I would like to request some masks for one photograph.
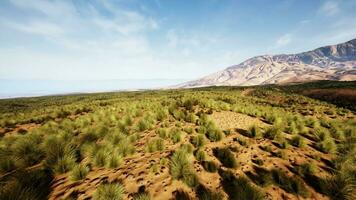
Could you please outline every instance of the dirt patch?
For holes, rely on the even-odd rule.
[[[260,127],[268,126],[268,125],[257,118],[251,117],[247,115],[229,111],[223,111],[219,112],[214,112],[211,116],[211,117],[216,123],[219,128],[223,130],[230,129],[241,129],[246,130],[252,126],[252,125],[256,125]]]

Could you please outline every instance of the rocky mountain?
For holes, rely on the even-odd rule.
[[[177,87],[188,87],[219,86],[223,85],[238,86],[258,85],[269,84],[284,84],[298,82],[304,82],[318,80],[341,80],[345,81],[350,80],[356,80],[356,38],[347,42],[335,45],[327,46],[303,53],[295,54],[267,55],[259,56],[251,58],[237,65],[229,67],[224,70],[220,71],[197,80],[184,83]]]

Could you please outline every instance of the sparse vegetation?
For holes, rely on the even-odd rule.
[[[230,168],[236,168],[237,166],[237,162],[234,155],[230,150],[231,149],[225,148],[216,148],[214,149],[213,150],[214,156],[218,158],[219,160],[223,165],[224,166]]]
[[[124,199],[125,190],[123,186],[119,183],[112,183],[108,184],[102,184],[98,186],[93,196],[93,200],[106,200],[111,199],[120,200]]]
[[[176,179],[181,180],[190,187],[194,187],[198,185],[198,179],[193,170],[191,165],[191,161],[189,160],[189,156],[187,152],[183,150],[177,150],[173,155],[171,159],[171,163],[170,170],[173,178]]]
[[[95,180],[99,185],[92,199],[122,198],[145,199],[152,197],[150,185],[146,185],[134,193],[126,193],[123,184],[116,183],[117,179],[107,178],[106,173],[111,177],[134,177],[139,183],[147,181],[145,174],[150,174],[151,184],[163,184],[159,188],[171,190],[174,184],[156,182],[169,172],[173,179],[180,181],[192,188],[191,192],[177,192],[166,198],[182,197],[204,199],[233,199],[261,199],[271,183],[291,195],[312,198],[322,194],[331,199],[355,199],[355,128],[354,113],[350,110],[302,96],[285,89],[305,86],[275,86],[241,88],[237,87],[212,87],[181,90],[149,91],[93,94],[80,94],[63,96],[0,100],[0,199],[57,199],[67,195],[68,199],[77,199],[87,195],[85,185]],[[214,182],[200,176],[207,173],[212,177],[221,176],[221,181]],[[285,173],[281,163],[293,173]],[[238,175],[242,167],[247,177]],[[300,163],[297,156],[303,156],[306,160]],[[63,194],[58,192],[59,184],[63,189]]]

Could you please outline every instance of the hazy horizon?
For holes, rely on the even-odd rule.
[[[38,90],[29,88],[32,85],[47,93],[51,91],[44,85],[28,82],[30,80],[54,80],[70,81],[81,80],[85,81],[96,80],[193,80],[224,69],[257,55],[297,53],[314,49],[323,46],[345,42],[356,37],[356,0],[328,0],[302,1],[290,0],[278,0],[263,2],[257,0],[249,1],[231,0],[221,1],[217,0],[193,1],[132,0],[128,1],[96,0],[85,1],[57,0],[41,1],[27,0],[2,0],[0,6],[0,78],[6,86],[0,86],[0,95],[7,93],[25,93]],[[10,92],[13,81],[5,84],[4,80],[25,81],[24,90],[17,86],[17,82]],[[148,88],[145,84],[132,83],[127,89],[138,86]],[[70,88],[66,87],[66,93],[74,92]],[[106,91],[111,90],[111,85],[103,88]],[[163,88],[167,83],[161,82]]]
[[[58,95],[76,93],[110,92],[119,91],[131,91],[135,90],[156,89],[162,89],[166,87],[175,85],[189,80],[181,79],[128,79],[106,80],[6,80],[0,79],[0,99],[23,97],[31,97],[53,95]]]

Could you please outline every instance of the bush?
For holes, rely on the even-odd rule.
[[[296,135],[292,137],[290,142],[291,142],[292,145],[296,147],[302,148],[306,146],[306,143],[304,138],[298,135]]]
[[[43,150],[45,153],[45,165],[46,165],[54,169],[56,172],[61,173],[67,172],[73,168],[75,164],[76,158],[73,146],[67,143],[62,139],[58,137],[54,136],[49,136],[46,140],[43,145]]]
[[[337,147],[333,139],[331,138],[329,138],[319,142],[316,145],[317,149],[318,149],[323,152],[326,153],[335,153],[337,149]]]
[[[162,121],[168,117],[168,111],[165,109],[158,109],[156,113],[156,118],[158,121]]]
[[[106,149],[101,148],[101,149],[97,150],[99,151],[93,152],[94,154],[92,158],[92,162],[95,166],[99,167],[103,167],[107,165],[107,159],[110,155],[110,154]]]
[[[191,127],[186,127],[183,129],[186,133],[191,134],[193,133],[193,128]]]
[[[134,195],[133,200],[150,200],[151,199],[149,194],[147,193],[139,193],[141,194]]]
[[[222,178],[222,184],[224,189],[228,195],[229,199],[240,200],[260,200],[264,199],[263,194],[256,186],[252,185],[248,179],[244,177],[235,177],[235,176],[232,172],[228,171],[219,170],[219,173]]]
[[[214,142],[219,141],[222,139],[224,135],[223,135],[222,131],[217,128],[213,125],[208,125],[206,132],[207,132],[206,135],[209,140]]]
[[[237,162],[234,155],[230,150],[231,149],[225,148],[215,148],[214,150],[213,148],[213,153],[216,158],[222,163],[222,165],[228,168],[236,168],[237,166]]]
[[[261,135],[261,133],[259,127],[255,125],[254,125],[250,127],[246,133],[248,137],[254,138],[256,137],[260,137]]]
[[[19,165],[20,166],[24,167],[31,166],[37,163],[42,159],[44,154],[42,150],[38,147],[41,142],[41,136],[32,134],[21,136],[12,144],[11,149],[15,158],[15,159]]]
[[[207,189],[202,185],[199,185],[196,190],[196,193],[199,200],[222,200],[224,199],[224,195],[221,193],[216,193],[211,191]]]
[[[168,130],[165,128],[158,128],[156,131],[156,132],[159,136],[160,138],[164,139],[168,138]]]
[[[308,197],[309,195],[308,189],[306,187],[303,180],[300,178],[296,176],[289,177],[281,171],[276,169],[275,169],[271,171],[273,179],[276,184],[287,192],[299,195],[303,197]]]
[[[152,128],[152,126],[149,121],[148,121],[145,119],[140,119],[137,125],[138,132],[139,131],[141,132],[146,130]]]
[[[192,136],[190,140],[190,141],[194,146],[200,148],[198,147],[203,147],[206,142],[205,140],[205,136],[203,135],[199,135],[195,136]]]
[[[185,183],[190,187],[194,187],[198,185],[198,179],[192,169],[191,162],[189,161],[187,152],[186,152],[182,150],[177,150],[173,155],[171,159],[171,165],[170,170],[171,174],[174,179],[181,180]]]
[[[172,129],[171,129],[170,133],[170,137],[173,143],[177,143],[181,141],[181,131],[178,129],[174,128]]]
[[[312,175],[316,173],[317,169],[317,167],[314,162],[309,162],[311,163],[307,162],[309,163],[304,163],[296,167],[295,169],[298,174],[305,177],[307,175]]]
[[[199,161],[205,161],[206,157],[206,155],[205,151],[204,151],[200,149],[201,150],[197,150],[195,153],[195,158]]]
[[[279,147],[279,148],[284,149],[288,148],[288,141],[282,136],[280,135],[276,137],[275,140],[277,143]]]
[[[125,190],[123,186],[121,184],[117,183],[112,183],[108,184],[100,184],[95,192],[93,196],[93,200],[114,200],[121,200],[124,198]]]
[[[160,139],[153,139],[149,141],[147,147],[147,151],[151,153],[152,152],[158,151],[162,151],[164,148],[164,142],[163,140],[159,138]]]
[[[202,164],[203,168],[207,171],[213,173],[217,171],[218,167],[218,165],[213,161],[203,161]]]
[[[71,172],[71,180],[76,181],[81,180],[85,178],[89,171],[89,168],[88,167],[84,165],[79,164],[75,166],[74,166]]]
[[[123,160],[122,156],[120,154],[116,154],[112,153],[111,155],[110,153],[110,157],[109,155],[106,162],[107,162],[106,166],[107,164],[107,167],[112,168],[116,168],[122,164]]]
[[[273,140],[274,139],[281,134],[281,129],[279,127],[273,126],[269,128],[268,128],[263,135],[264,137],[265,138]]]
[[[197,118],[195,114],[191,113],[187,114],[185,117],[185,121],[191,123],[196,123]]]
[[[185,151],[190,154],[193,153],[194,147],[189,143],[185,143],[187,144],[183,144],[180,146],[180,150],[181,148],[184,152]]]
[[[53,168],[55,172],[60,173],[64,173],[70,171],[75,165],[75,160],[73,156],[69,155],[65,155],[65,156],[59,158],[56,164]]]

